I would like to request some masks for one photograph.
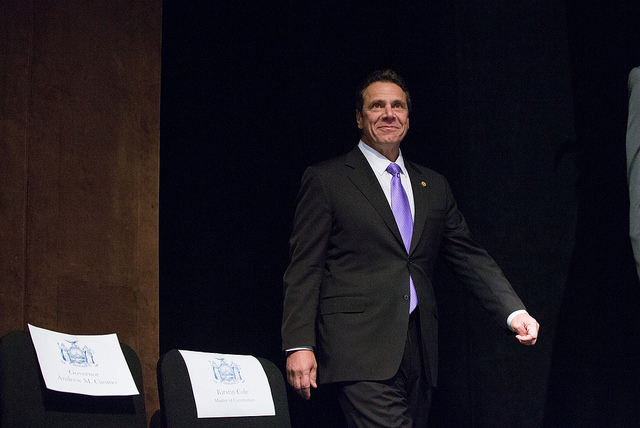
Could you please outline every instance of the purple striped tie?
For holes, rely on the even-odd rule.
[[[392,175],[391,184],[391,206],[396,222],[401,234],[407,252],[409,252],[412,237],[413,223],[411,211],[407,195],[402,185],[400,176],[401,172],[400,166],[394,163],[390,163],[386,170]],[[410,308],[409,312],[413,311],[417,305],[417,297],[412,278],[410,276]]]

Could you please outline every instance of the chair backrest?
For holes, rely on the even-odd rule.
[[[195,400],[187,367],[179,351],[174,349],[168,352],[161,357],[158,363],[157,369],[161,411],[162,426],[169,428],[186,427],[215,427],[286,428],[291,427],[286,389],[281,371],[275,364],[265,358],[256,357],[266,372],[275,406],[275,416],[239,417],[198,418]]]
[[[55,427],[59,426],[88,427],[147,427],[143,391],[141,365],[136,353],[128,346],[121,343],[122,350],[140,394],[136,396],[99,397],[76,394],[63,393],[47,389],[42,376],[34,347],[28,331],[13,331],[0,338],[0,427]]]

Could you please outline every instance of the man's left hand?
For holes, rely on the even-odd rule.
[[[537,340],[539,325],[537,321],[527,313],[522,313],[515,316],[511,322],[511,329],[517,333],[516,337],[520,343],[530,346],[535,344]]]

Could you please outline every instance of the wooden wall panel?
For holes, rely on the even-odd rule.
[[[25,149],[28,132],[27,121],[27,111],[29,87],[29,64],[31,48],[31,1],[20,2],[2,1],[0,5],[0,334],[13,330],[21,329],[24,323],[23,312],[23,295],[25,279],[26,169],[26,160]]]
[[[1,26],[2,46],[9,46],[8,62],[0,60],[2,76],[0,98],[3,116],[0,122],[3,137],[0,166],[11,178],[0,185],[2,220],[0,310],[10,306],[13,312],[2,313],[2,332],[25,327],[26,323],[74,334],[114,333],[137,352],[143,365],[148,414],[159,408],[155,372],[158,354],[158,217],[161,15],[161,1],[106,0],[86,2],[68,1],[22,3],[19,8],[10,1],[0,1],[0,15],[20,31]],[[4,318],[16,320],[5,324]]]

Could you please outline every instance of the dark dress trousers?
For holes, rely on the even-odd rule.
[[[472,240],[466,222],[458,209],[446,179],[430,169],[405,161],[413,192],[415,207],[413,238],[408,255],[389,204],[379,183],[362,152],[357,147],[346,155],[309,167],[303,174],[291,239],[291,262],[284,276],[284,307],[282,328],[283,350],[311,345],[317,354],[319,383],[391,379],[399,368],[405,347],[409,316],[409,277],[413,278],[418,298],[425,371],[431,385],[436,387],[438,358],[437,311],[432,284],[434,265],[438,255],[442,256],[467,288],[493,316],[500,326],[506,327],[506,319],[513,311],[525,308],[493,259]]]

